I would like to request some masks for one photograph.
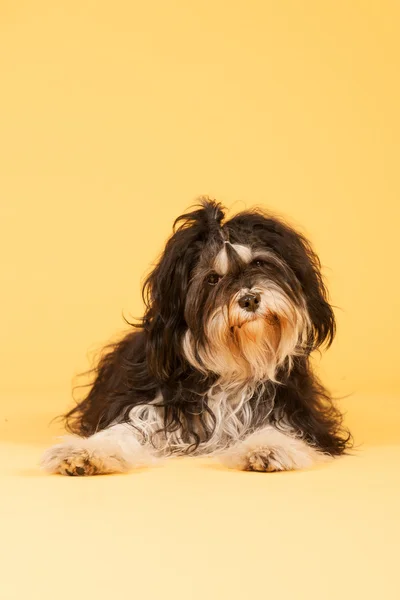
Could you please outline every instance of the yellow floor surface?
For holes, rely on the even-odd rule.
[[[399,570],[400,550],[400,398],[355,398],[345,401],[349,421],[359,446],[354,454],[309,471],[273,474],[231,472],[205,459],[181,459],[168,462],[165,466],[136,472],[126,475],[73,478],[44,475],[37,467],[38,458],[56,431],[46,427],[49,415],[34,415],[24,420],[10,415],[2,417],[0,455],[1,559],[0,596],[1,600],[108,599],[130,598],[159,599],[306,599],[310,600],[363,599],[398,600],[400,596]]]

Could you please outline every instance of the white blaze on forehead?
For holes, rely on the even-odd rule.
[[[215,260],[214,264],[214,268],[217,273],[221,275],[227,274],[229,267],[228,254],[227,256],[226,245],[230,242],[226,242],[221,250],[218,254]],[[248,263],[252,260],[252,253],[251,249],[247,246],[242,245],[238,244],[230,244],[231,248],[233,248],[239,256],[243,262]]]

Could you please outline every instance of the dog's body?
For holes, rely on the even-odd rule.
[[[179,227],[170,239],[158,264],[145,282],[144,295],[147,310],[140,324],[104,356],[97,368],[95,381],[86,399],[66,415],[69,429],[80,436],[71,436],[46,452],[42,463],[48,471],[71,475],[119,472],[151,463],[159,456],[186,454],[219,454],[229,466],[247,470],[270,471],[302,468],[344,453],[351,436],[341,428],[341,416],[310,368],[310,353],[323,344],[331,344],[335,331],[335,320],[320,273],[319,260],[305,239],[281,221],[257,211],[243,212],[222,225],[224,215],[219,204],[205,199],[200,208],[177,219]]]

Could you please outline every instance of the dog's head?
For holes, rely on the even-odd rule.
[[[293,358],[298,355],[306,355],[325,342],[331,344],[335,330],[334,317],[321,276],[319,261],[305,238],[280,220],[256,210],[240,213],[223,224],[224,214],[220,204],[205,199],[199,208],[178,218],[175,223],[175,232],[168,242],[160,261],[146,281],[144,291],[147,310],[144,321],[148,334],[148,361],[154,374],[165,381],[184,372],[187,363],[204,374],[213,374],[226,381],[250,380],[257,381],[276,380],[280,369],[290,370]]]

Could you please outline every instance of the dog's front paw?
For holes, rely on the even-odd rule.
[[[268,426],[250,435],[243,441],[229,448],[221,455],[221,459],[228,467],[242,470],[264,472],[285,471],[310,468],[314,465],[328,461],[330,457],[308,444],[302,438],[287,435],[272,427]]]
[[[89,476],[101,474],[118,473],[123,472],[127,470],[127,465],[123,458],[114,454],[109,454],[102,452],[98,449],[89,447],[85,438],[73,437],[65,438],[65,441],[50,448],[46,451],[42,459],[41,464],[42,468],[48,472],[71,476]]]
[[[245,462],[244,469],[249,471],[268,472],[272,472],[285,470],[285,468],[274,453],[272,449],[265,447],[259,447],[248,452],[245,458]]]
[[[101,466],[95,455],[84,448],[79,448],[66,444],[59,444],[48,449],[43,456],[41,464],[44,469],[51,473],[57,473],[70,476],[85,476],[98,474],[101,470]]]

